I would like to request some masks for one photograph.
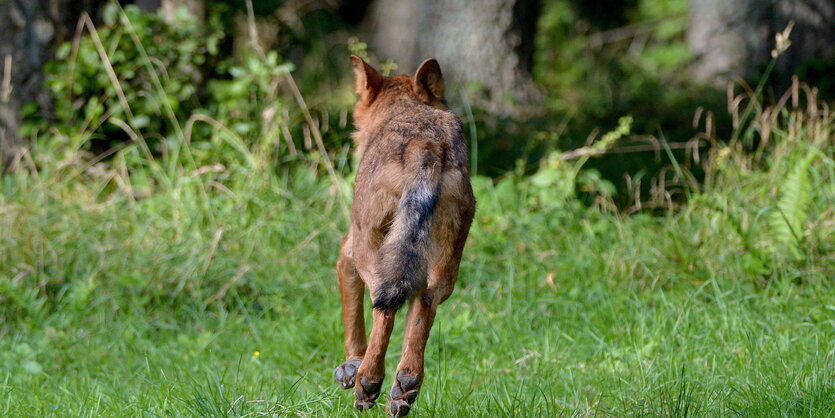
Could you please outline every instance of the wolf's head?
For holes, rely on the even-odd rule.
[[[399,104],[422,104],[441,109],[446,109],[444,97],[444,82],[439,64],[435,58],[426,59],[419,67],[413,76],[400,75],[387,77],[382,75],[375,69],[356,55],[352,55],[351,60],[353,65],[356,84],[356,91],[360,96],[354,108],[354,119],[356,127],[361,130],[373,123],[374,119],[383,118],[390,112],[395,111]]]

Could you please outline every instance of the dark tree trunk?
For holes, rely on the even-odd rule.
[[[476,2],[461,0],[407,0],[389,1],[381,0],[376,3],[372,15],[372,50],[381,59],[391,58],[400,65],[399,72],[410,72],[426,57],[436,57],[440,63],[449,88],[476,93],[467,95],[472,104],[496,114],[520,116],[530,111],[537,94],[531,78],[534,34],[541,3],[537,0],[487,0]]]
[[[0,165],[4,171],[10,169],[10,164],[26,143],[25,138],[21,138],[18,132],[21,123],[20,110],[25,103],[37,103],[47,113],[50,108],[49,94],[43,86],[43,77],[41,70],[43,64],[51,58],[54,45],[72,38],[78,20],[82,12],[87,11],[93,16],[104,0],[0,0],[0,51],[0,139]]]
[[[832,65],[835,49],[835,3],[829,0],[690,0],[690,28],[688,34],[688,42],[697,59],[692,69],[694,78],[722,88],[727,81],[736,78],[751,79],[756,77],[771,58],[771,52],[775,45],[775,35],[784,30],[791,20],[795,23],[790,39],[793,43],[780,59],[775,69],[774,80],[779,84],[786,85],[792,76],[802,71],[810,65]]]

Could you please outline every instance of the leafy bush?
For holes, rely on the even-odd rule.
[[[58,47],[55,59],[46,65],[47,84],[53,95],[54,120],[30,126],[30,130],[52,130],[62,134],[49,139],[77,147],[83,143],[104,147],[113,146],[132,139],[130,133],[111,121],[123,120],[137,134],[147,138],[152,145],[177,137],[180,122],[177,117],[201,107],[199,89],[218,61],[218,45],[224,34],[213,24],[199,25],[187,14],[180,14],[173,24],[166,23],[161,14],[144,13],[134,6],[128,6],[122,11],[114,1],[103,9],[103,25],[95,29],[87,20],[86,33],[77,39],[77,43],[67,42]]]
[[[199,165],[236,162],[241,156],[240,151],[256,144],[260,146],[259,159],[273,159],[297,153],[294,138],[300,136],[302,130],[296,125],[289,127],[291,118],[297,118],[298,110],[290,115],[280,91],[293,67],[282,62],[277,53],[244,56],[240,62],[224,56],[220,49],[225,37],[215,16],[199,23],[186,13],[178,14],[174,22],[166,23],[161,12],[154,14],[144,13],[134,6],[121,8],[113,1],[104,8],[103,24],[95,29],[88,20],[84,32],[76,41],[62,44],[56,53],[56,59],[46,66],[47,83],[53,95],[54,120],[28,119],[24,132],[41,139],[36,143],[46,157],[53,150],[62,150],[72,156],[80,150],[109,154],[123,146],[139,146],[143,158],[161,157],[169,170],[180,163],[179,158],[188,156],[187,169],[197,169]]]

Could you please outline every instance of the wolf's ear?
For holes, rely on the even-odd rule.
[[[445,87],[444,82],[439,64],[435,58],[428,58],[419,67],[414,76],[413,81],[414,92],[419,96],[421,100],[427,104],[444,100],[444,91]]]
[[[367,105],[371,103],[376,97],[382,88],[383,82],[383,78],[380,73],[356,55],[351,55],[351,60],[353,65],[356,84],[356,91],[360,96],[362,102]]]

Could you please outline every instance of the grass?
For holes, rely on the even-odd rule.
[[[333,268],[337,245],[346,222],[338,207],[345,184],[337,187],[313,166],[297,163],[285,175],[268,164],[243,163],[187,172],[183,168],[165,183],[156,183],[137,147],[127,147],[111,161],[84,168],[80,161],[58,161],[54,153],[44,152],[26,168],[4,178],[0,209],[0,295],[1,339],[0,412],[3,416],[192,415],[208,416],[285,415],[353,415],[351,394],[337,389],[330,372],[342,359],[339,297]],[[814,162],[808,222],[818,227],[804,242],[800,259],[774,252],[762,266],[752,261],[730,215],[746,218],[747,229],[758,223],[752,218],[768,205],[769,195],[747,195],[749,186],[765,191],[776,167],[716,181],[682,210],[662,216],[623,216],[581,206],[567,197],[559,208],[542,206],[527,179],[512,177],[497,183],[478,177],[475,183],[480,204],[455,294],[440,310],[428,351],[427,380],[414,413],[418,416],[518,415],[827,416],[835,415],[835,304],[832,229],[832,137],[827,135],[825,154]],[[387,361],[389,372],[397,364],[400,322]]]
[[[427,352],[427,375],[414,416],[558,416],[621,415],[708,416],[835,416],[835,161],[835,122],[825,107],[809,99],[809,105],[751,106],[753,123],[741,123],[739,138],[716,146],[706,157],[706,181],[679,210],[627,216],[604,209],[611,205],[583,206],[574,196],[580,164],[556,153],[531,178],[510,173],[501,180],[473,178],[479,205],[455,293],[440,309]],[[20,159],[19,169],[0,180],[0,416],[245,416],[278,415],[353,416],[352,394],[338,390],[331,371],[343,358],[339,299],[334,268],[337,246],[348,224],[342,207],[350,196],[351,173],[348,155],[282,157],[267,138],[250,145],[219,127],[209,137],[170,142],[164,153],[151,156],[141,136],[101,161],[86,153],[83,144],[52,146],[48,136]],[[402,313],[387,360],[389,383],[402,340]],[[382,405],[366,416],[382,416]]]

